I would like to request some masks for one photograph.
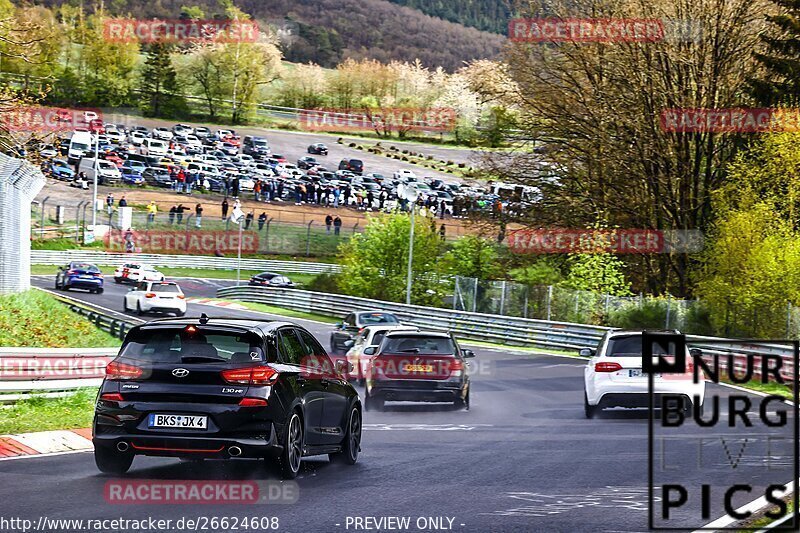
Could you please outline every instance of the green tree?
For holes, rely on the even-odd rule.
[[[483,280],[495,278],[501,271],[501,266],[498,260],[497,246],[494,241],[473,235],[468,235],[459,238],[452,244],[452,248],[445,256],[444,261],[448,271],[452,274],[465,277],[476,278]]]
[[[630,294],[630,287],[625,278],[624,269],[624,263],[615,255],[608,253],[575,253],[570,255],[571,267],[563,286],[573,289],[618,296],[624,296]]]
[[[97,106],[119,107],[129,105],[134,101],[133,90],[136,85],[136,69],[139,51],[139,42],[111,42],[103,37],[103,29],[105,17],[100,13],[89,18],[89,27],[87,39],[81,50],[81,59],[85,69],[86,81],[85,85],[86,89],[85,100]]]
[[[533,264],[513,269],[509,273],[512,279],[520,283],[532,286],[545,285],[557,285],[565,279],[559,267],[547,258],[536,260]]]
[[[408,256],[408,244],[410,232],[410,218],[406,215],[381,215],[370,217],[364,233],[355,235],[351,240],[341,246],[339,259],[344,268],[340,280],[340,288],[344,293],[370,298],[399,302],[405,300]],[[441,303],[442,287],[439,281],[440,269],[440,259],[444,246],[439,236],[429,224],[419,223],[415,225],[411,302],[417,305],[437,305]]]
[[[141,82],[142,110],[146,116],[160,116],[169,117],[180,116],[188,110],[185,101],[179,93],[179,86],[177,80],[177,74],[171,59],[171,47],[163,43],[154,43],[148,47],[146,60],[142,71]]]
[[[768,32],[761,36],[765,50],[754,55],[765,70],[763,77],[751,79],[750,84],[753,95],[762,104],[768,106],[782,105],[797,106],[800,102],[800,0],[771,0],[781,11],[777,14],[768,16],[767,19],[771,25]]]

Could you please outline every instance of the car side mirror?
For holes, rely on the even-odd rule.
[[[701,349],[697,348],[691,348],[689,351],[690,355],[694,358],[698,358],[703,356],[703,353]]]
[[[587,357],[592,358],[595,354],[595,350],[590,348],[583,348],[579,350],[579,355],[582,357]]]
[[[377,348],[376,346],[371,346],[364,349],[363,352],[364,355],[375,355]]]
[[[353,365],[347,361],[342,359],[340,359],[335,362],[334,368],[337,374],[342,375],[352,373],[354,369]]]
[[[345,347],[351,347],[354,345],[354,341],[352,340],[347,340],[343,343]]]
[[[465,358],[473,358],[476,356],[474,352],[472,350],[466,349],[464,350],[462,350],[462,356]]]

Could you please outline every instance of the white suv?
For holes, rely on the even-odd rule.
[[[135,310],[140,315],[151,312],[173,313],[177,316],[184,316],[187,307],[185,296],[179,286],[173,282],[163,282],[141,281],[125,295],[123,307],[125,311]]]
[[[345,356],[348,362],[352,365],[353,371],[349,377],[357,379],[360,384],[364,383],[368,365],[372,356],[366,356],[362,353],[366,347],[377,347],[388,332],[401,331],[409,331],[418,332],[419,328],[415,326],[401,325],[388,326],[386,325],[373,325],[362,328],[360,332],[354,339],[345,341],[344,346],[349,348]]]
[[[591,357],[585,368],[584,377],[585,385],[584,406],[586,418],[592,418],[597,411],[610,407],[649,407],[648,387],[649,383],[648,375],[642,371],[642,331],[617,330],[608,332],[600,341],[597,351],[587,348],[580,350],[581,355]],[[704,401],[705,383],[701,372],[699,382],[694,384],[693,375],[692,358],[687,347],[686,352],[686,374],[655,374],[654,379],[654,399],[657,407],[664,394],[676,395],[684,397],[684,406],[687,410],[697,400],[701,407]],[[654,354],[669,359],[670,354],[659,353],[654,345]]]

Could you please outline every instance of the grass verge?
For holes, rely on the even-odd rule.
[[[251,310],[285,317],[309,320],[333,324],[341,321],[341,319],[333,317],[297,311],[289,309],[257,303],[247,302],[235,300],[235,303],[242,305]]]
[[[71,311],[65,306],[49,295],[37,290],[31,290],[21,293],[0,296],[0,346],[61,348],[66,347],[82,348],[119,346],[121,341],[98,329],[89,321]],[[61,325],[54,328],[54,324]]]
[[[53,398],[48,398],[41,396],[33,396],[6,407],[0,409],[0,434],[6,434],[63,429],[83,428],[90,427],[94,410],[94,402],[98,390],[86,388],[63,397]]]

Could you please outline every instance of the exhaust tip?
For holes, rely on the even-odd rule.
[[[232,446],[228,448],[228,452],[231,457],[237,457],[241,455],[242,451],[240,447],[236,446]]]
[[[123,452],[127,451],[129,448],[129,446],[127,442],[122,441],[117,443],[116,447],[118,451]]]

